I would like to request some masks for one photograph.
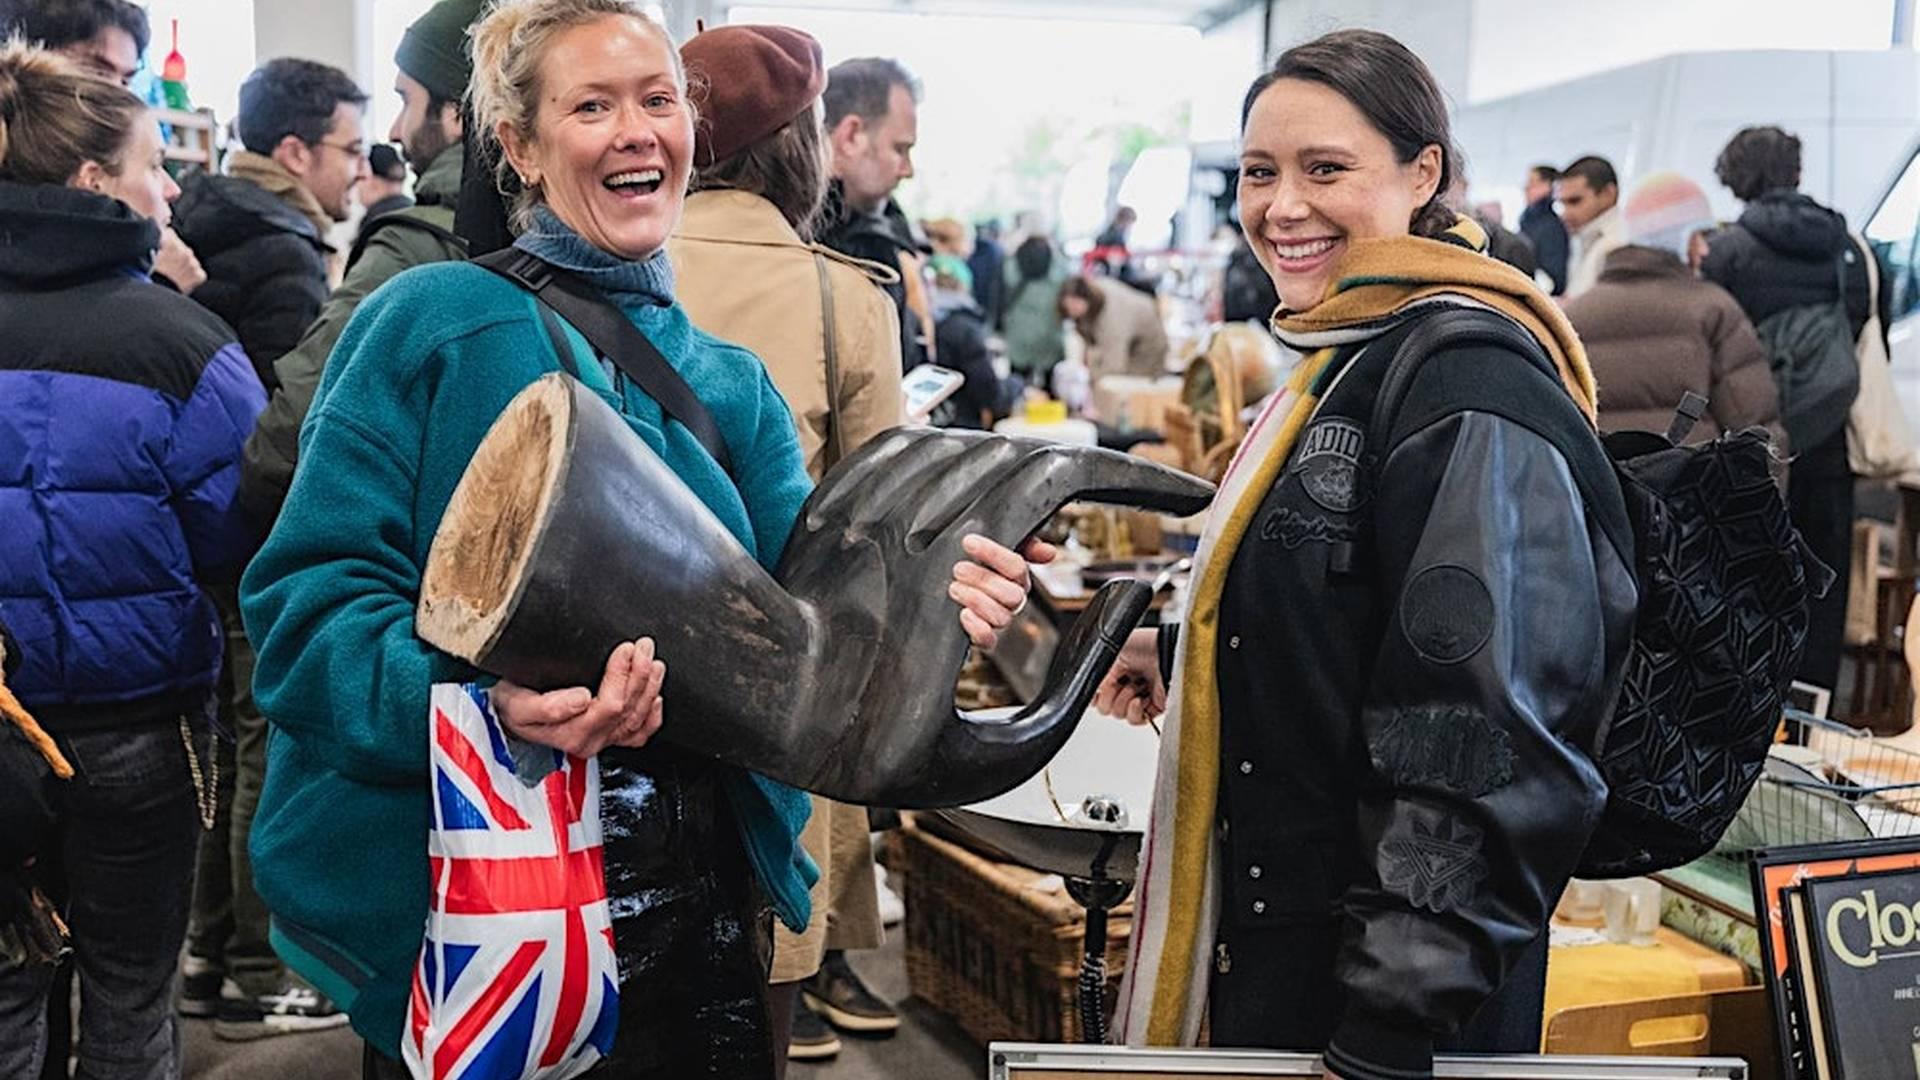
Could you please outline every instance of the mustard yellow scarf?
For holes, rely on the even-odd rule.
[[[1316,411],[1325,375],[1340,346],[1371,339],[1428,302],[1472,302],[1504,314],[1533,334],[1553,360],[1570,395],[1592,421],[1597,410],[1594,379],[1577,336],[1554,302],[1518,271],[1485,255],[1485,232],[1463,218],[1443,239],[1402,237],[1352,242],[1322,303],[1303,313],[1277,312],[1272,326],[1282,341],[1311,351],[1254,425],[1224,478],[1196,558],[1191,601],[1182,632],[1162,741],[1153,811],[1143,849],[1129,962],[1116,1023],[1118,1038],[1132,1045],[1190,1045],[1196,1041],[1204,1009],[1217,917],[1214,841],[1220,759],[1220,703],[1215,671],[1218,623],[1228,569],[1255,513],[1282,471],[1299,434]]]

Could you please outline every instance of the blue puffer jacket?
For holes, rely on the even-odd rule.
[[[264,404],[264,391],[231,330],[199,305],[147,279],[158,226],[116,200],[54,185],[0,184],[0,615],[19,642],[22,665],[9,684],[42,722],[57,730],[118,726],[177,715],[202,698],[217,676],[223,645],[216,612],[200,586],[214,574],[237,571],[253,540],[234,504],[242,446]]]

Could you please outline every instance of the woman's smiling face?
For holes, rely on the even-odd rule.
[[[1325,298],[1335,266],[1354,240],[1408,235],[1413,216],[1433,197],[1443,171],[1440,146],[1426,146],[1409,162],[1400,162],[1390,141],[1342,93],[1316,82],[1282,77],[1255,99],[1243,132],[1238,192],[1241,224],[1254,253],[1273,281],[1285,309],[1304,312]]]
[[[522,141],[506,123],[498,133],[517,172],[539,186],[544,204],[581,237],[601,249],[626,259],[645,259],[661,249],[680,217],[689,178],[693,127],[675,54],[663,35],[635,18],[611,15],[560,32],[549,45],[539,65],[539,101],[531,142]]]

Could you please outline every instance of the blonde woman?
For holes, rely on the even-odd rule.
[[[268,781],[254,829],[255,873],[284,957],[343,1006],[368,1042],[368,1076],[404,1076],[397,1059],[409,985],[427,908],[427,709],[431,684],[476,675],[416,638],[412,621],[429,544],[454,487],[493,419],[527,383],[563,367],[529,295],[479,266],[444,263],[403,272],[366,300],[342,334],[316,395],[303,440],[303,460],[274,533],[242,582],[243,611],[259,652],[255,691],[274,728]],[[752,554],[772,565],[810,488],[788,410],[754,354],[698,331],[675,299],[665,244],[681,214],[692,160],[693,116],[677,51],[636,0],[522,0],[497,6],[474,30],[473,107],[479,131],[496,139],[523,188],[514,209],[521,250],[590,282],[659,348],[715,419],[735,466],[732,476],[636,385],[613,380],[571,334],[572,365]],[[613,650],[600,685],[539,693],[501,681],[490,692],[502,725],[519,738],[602,761],[606,875],[622,981],[618,1032],[607,1072],[625,1077],[767,1077],[772,1069],[764,960],[768,902],[787,926],[805,926],[812,866],[795,841],[808,816],[804,794],[652,740],[665,721],[665,668],[646,639]],[[974,640],[990,641],[1021,598],[1026,567],[1014,553],[989,544],[954,591]]]

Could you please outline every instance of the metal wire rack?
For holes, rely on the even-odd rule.
[[[1784,740],[1771,748],[1766,769],[1716,850],[1721,856],[1739,856],[1764,847],[1863,839],[1920,836],[1920,754],[1865,732],[1794,709],[1786,709],[1783,728]]]

